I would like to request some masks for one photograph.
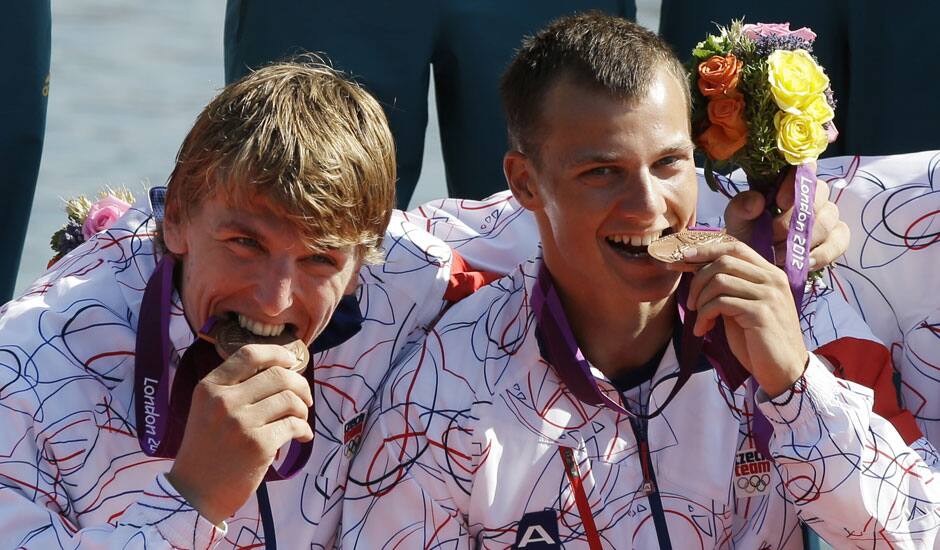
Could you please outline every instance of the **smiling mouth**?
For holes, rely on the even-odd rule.
[[[676,231],[671,228],[667,228],[661,231],[652,232],[642,235],[612,235],[605,238],[605,242],[619,254],[628,258],[642,259],[650,257],[648,253],[648,247],[651,242],[663,236],[671,234]]]

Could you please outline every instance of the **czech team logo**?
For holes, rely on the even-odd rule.
[[[360,446],[364,428],[365,413],[361,413],[345,423],[344,432],[344,442],[347,458],[355,455]]]
[[[736,497],[743,498],[767,495],[770,489],[771,471],[771,462],[755,449],[748,449],[737,452],[734,473],[734,485]]]

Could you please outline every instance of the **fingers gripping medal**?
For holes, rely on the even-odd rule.
[[[309,350],[302,340],[298,339],[291,328],[285,328],[279,335],[265,336],[259,336],[240,326],[235,319],[218,319],[204,332],[200,332],[198,336],[213,344],[218,354],[225,360],[245,345],[254,344],[271,344],[283,346],[289,350],[295,357],[295,363],[286,367],[301,374],[306,368],[310,358]]]
[[[738,240],[723,231],[711,230],[690,229],[664,236],[652,242],[648,247],[648,252],[650,256],[660,261],[667,263],[681,262],[685,260],[685,251],[696,246],[717,243],[732,243]]]
[[[285,328],[279,335],[263,336],[256,335],[244,328],[234,318],[215,319],[210,326],[199,332],[199,337],[213,344],[217,352],[224,361],[246,344],[273,344],[283,346],[293,354],[295,361],[292,365],[284,365],[291,370],[302,374],[306,370],[310,357],[309,350],[302,340],[298,339],[292,328]],[[312,450],[312,442],[302,443],[293,439],[288,445],[287,451],[278,455],[282,458],[275,458],[275,463],[270,465],[264,479],[268,482],[290,478],[302,468],[309,458]],[[308,420],[311,430],[314,430],[315,416],[311,413]]]

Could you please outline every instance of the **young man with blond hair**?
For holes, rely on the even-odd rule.
[[[890,423],[873,412],[871,390],[833,376],[828,361],[852,357],[839,351],[854,339],[874,340],[855,314],[823,292],[813,293],[799,316],[784,272],[741,242],[705,244],[685,251],[684,261],[666,265],[649,256],[647,243],[695,224],[697,186],[690,129],[687,79],[679,62],[660,38],[628,21],[597,13],[560,19],[524,43],[505,75],[502,88],[512,150],[505,155],[504,170],[515,200],[535,216],[542,249],[514,271],[447,310],[420,347],[393,368],[369,418],[363,443],[350,471],[343,518],[343,547],[356,548],[666,549],[687,548],[801,549],[801,520],[839,548],[934,548],[940,523],[940,491],[936,477],[936,453],[922,437],[910,448]],[[736,359],[751,377],[743,386],[732,381],[734,372],[713,368],[701,338],[721,319],[730,355],[709,355],[724,370]],[[469,208],[451,215],[471,227],[473,213]]]
[[[59,261],[20,298],[6,305],[0,317],[0,401],[3,425],[0,436],[0,548],[245,548],[302,540],[317,547],[332,546],[348,458],[354,451],[366,406],[398,351],[421,335],[440,310],[450,271],[450,249],[394,213],[394,147],[381,106],[359,87],[325,66],[285,64],[268,66],[227,87],[202,112],[184,142],[166,189],[154,189],[119,221]],[[242,347],[223,360],[211,345],[195,334],[215,323],[227,323],[263,342]],[[311,347],[312,359],[303,374],[287,368],[298,362],[295,354],[264,339],[276,334],[293,336]]]

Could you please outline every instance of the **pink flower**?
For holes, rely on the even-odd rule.
[[[804,27],[794,30],[790,30],[788,21],[784,23],[767,23],[745,24],[742,29],[745,36],[752,40],[756,40],[762,36],[794,36],[812,43],[816,39],[816,35],[809,27]]]
[[[94,235],[99,232],[107,229],[129,209],[131,205],[111,195],[107,196],[94,203],[90,208],[82,228],[83,237],[87,240]]]

